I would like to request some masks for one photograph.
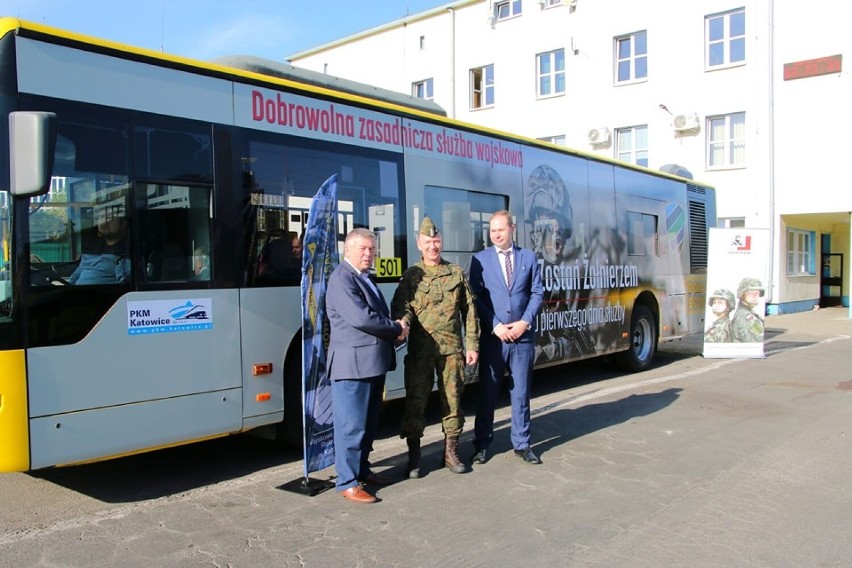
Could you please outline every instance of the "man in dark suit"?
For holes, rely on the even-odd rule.
[[[529,395],[535,351],[534,336],[534,322],[542,303],[543,289],[539,265],[533,251],[513,245],[514,224],[508,211],[503,210],[493,214],[489,224],[490,239],[494,245],[476,254],[472,260],[470,274],[470,284],[475,295],[481,330],[480,349],[480,398],[476,413],[473,463],[483,464],[489,459],[488,451],[493,439],[494,412],[504,374],[508,368],[510,376],[511,422],[511,441],[516,455],[529,464],[542,463],[530,447],[530,400]]]
[[[325,301],[330,328],[330,340],[328,352],[328,369],[331,382],[335,453],[336,488],[346,498],[357,502],[372,503],[377,499],[362,487],[361,483],[377,485],[387,482],[369,471],[368,460],[377,427],[386,373],[396,367],[394,343],[408,335],[405,322],[391,320],[386,302],[379,290],[369,278],[369,270],[373,263],[376,249],[374,233],[359,227],[346,236],[344,247],[344,259],[329,277]]]

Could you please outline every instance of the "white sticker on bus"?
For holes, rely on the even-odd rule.
[[[205,330],[213,328],[212,298],[190,299],[135,301],[127,301],[128,329],[128,335],[135,335]]]

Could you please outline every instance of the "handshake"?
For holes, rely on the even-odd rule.
[[[396,344],[400,344],[407,340],[409,333],[410,328],[407,322],[403,319],[394,320],[401,326],[401,332],[399,336],[396,340]]]

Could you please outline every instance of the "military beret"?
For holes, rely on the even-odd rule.
[[[440,232],[431,219],[427,215],[423,220],[420,226],[419,234],[424,236],[431,237],[436,237]]]

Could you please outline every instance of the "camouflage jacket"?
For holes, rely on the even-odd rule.
[[[755,343],[764,341],[764,323],[762,318],[747,306],[740,302],[734,313],[731,326],[732,330],[733,341],[744,343]]]
[[[705,333],[704,341],[712,343],[729,343],[733,341],[732,336],[731,321],[727,315],[715,319]]]
[[[405,319],[410,325],[409,342],[411,350],[416,350],[418,346],[433,340],[440,354],[449,354],[464,351],[478,351],[479,325],[475,309],[473,294],[461,267],[443,260],[437,267],[427,267],[421,261],[407,269],[403,275],[391,302],[391,318],[396,319]]]

